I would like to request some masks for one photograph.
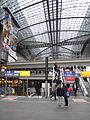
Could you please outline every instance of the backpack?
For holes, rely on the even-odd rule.
[[[70,97],[70,94],[67,90],[66,95],[68,97]]]

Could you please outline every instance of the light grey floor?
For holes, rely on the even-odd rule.
[[[72,99],[71,97],[69,101],[69,105],[68,107],[64,107],[64,103],[62,101],[62,107],[59,107],[58,105],[58,101],[52,101],[44,99],[33,99],[21,98],[17,98],[16,101],[12,100],[11,101],[9,100],[2,100],[1,98],[0,103],[0,120],[90,120],[90,102],[85,103],[81,102],[82,103],[74,102],[73,103]]]

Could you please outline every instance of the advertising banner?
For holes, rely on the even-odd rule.
[[[14,58],[14,61],[17,60],[16,52],[17,44],[17,39],[16,34],[17,36],[17,31],[18,31],[13,21],[12,16],[8,13],[10,12],[5,11],[5,16],[3,22],[3,28],[2,39],[1,48],[8,52],[8,53],[12,58],[13,60]],[[11,60],[12,61],[10,58],[9,60],[10,57],[8,59],[9,63],[10,61]]]
[[[75,72],[73,71],[64,71],[64,81],[73,82],[75,82]]]

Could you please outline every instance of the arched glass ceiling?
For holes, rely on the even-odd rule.
[[[81,53],[83,46],[90,37],[90,0],[8,0],[1,0],[1,5],[4,6],[4,5],[8,6],[16,18],[21,28],[19,30],[19,40],[18,44],[19,48],[22,44],[23,45],[23,49],[30,49],[30,50],[34,55],[32,56],[40,56],[41,55],[43,57],[48,56],[53,59],[60,58],[72,57],[76,57],[77,53]],[[73,50],[75,54],[73,55],[71,54],[71,50]],[[1,17],[3,17],[3,11],[2,9],[2,13],[0,16]]]

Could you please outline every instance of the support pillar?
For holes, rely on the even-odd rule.
[[[5,95],[6,95],[7,83],[7,77],[6,75],[6,79],[5,88]]]
[[[27,98],[28,96],[28,78],[27,80]]]
[[[89,79],[89,98],[90,96],[90,77]]]
[[[48,57],[46,57],[45,64],[45,69],[46,67],[45,72],[45,96],[47,99],[48,95]]]

